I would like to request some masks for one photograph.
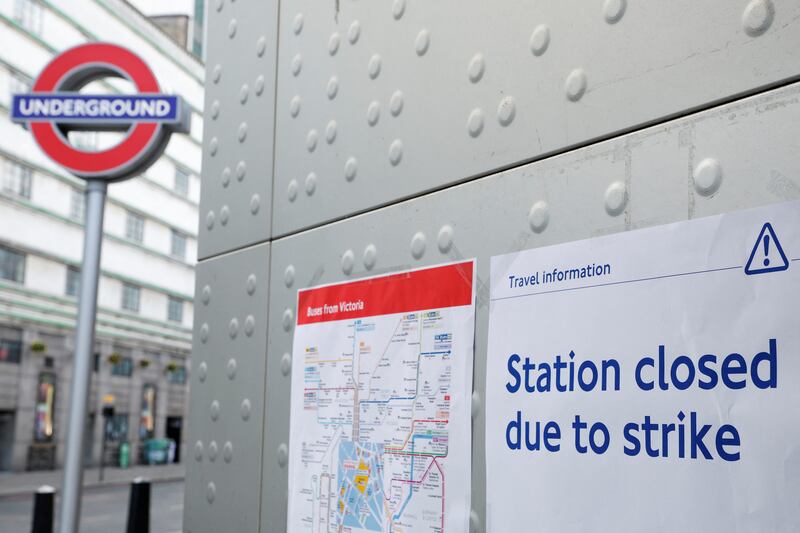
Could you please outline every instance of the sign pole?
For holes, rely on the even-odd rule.
[[[60,533],[77,533],[80,520],[80,511],[83,471],[84,441],[88,400],[91,376],[100,263],[104,209],[108,181],[101,179],[87,179],[85,231],[76,332],[74,367],[68,418],[64,477],[61,496]]]

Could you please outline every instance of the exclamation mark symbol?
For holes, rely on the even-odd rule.
[[[768,259],[769,253],[769,245],[770,239],[769,235],[764,235],[764,251],[765,257],[763,261],[764,267],[769,266],[770,262],[769,257]]]

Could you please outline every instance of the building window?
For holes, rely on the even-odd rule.
[[[21,359],[22,347],[22,330],[16,328],[0,327],[0,362],[15,363],[19,363]]]
[[[175,384],[185,384],[187,375],[186,368],[185,366],[177,366],[168,373],[168,382]]]
[[[6,159],[4,167],[2,183],[2,191],[8,193],[24,198],[29,199],[31,195],[32,172],[31,168]]]
[[[93,131],[70,131],[68,134],[68,139],[71,145],[78,149],[85,151],[95,151],[97,147],[97,132]]]
[[[131,377],[133,372],[133,361],[131,357],[127,356],[119,356],[116,360],[112,362],[111,374],[115,376]]]
[[[72,266],[68,266],[66,276],[66,285],[65,292],[67,296],[77,297],[79,293],[80,287],[80,269],[76,267]]]
[[[140,306],[140,287],[127,283],[123,283],[122,288],[122,298],[121,307],[123,309],[135,312],[139,312]]]
[[[15,70],[12,70],[9,78],[9,87],[10,95],[25,94],[30,92],[32,85],[31,79]]]
[[[23,283],[24,279],[25,263],[25,255],[0,245],[0,278],[19,283]]]
[[[188,196],[189,192],[189,187],[190,177],[189,173],[180,167],[175,167],[174,186],[174,191],[183,196]]]
[[[171,255],[178,258],[185,259],[186,256],[187,238],[185,235],[180,232],[173,229],[172,231],[171,246]]]
[[[34,432],[34,439],[38,442],[48,442],[52,440],[54,435],[54,407],[56,387],[56,379],[55,374],[49,373],[42,373],[39,378],[35,411]]]
[[[114,415],[108,418],[105,430],[106,432],[106,437],[109,441],[116,442],[126,441],[128,438],[128,414],[124,413],[115,413]]]
[[[42,4],[37,0],[15,0],[14,19],[17,22],[23,27],[33,33],[38,35],[42,33],[43,25],[44,10]]]
[[[99,373],[100,367],[101,354],[97,352],[96,351],[93,355],[93,372],[98,373]]]
[[[83,191],[78,189],[73,188],[71,191],[70,202],[70,217],[77,221],[83,222],[85,218],[86,197]]]
[[[139,435],[141,439],[149,439],[154,437],[155,433],[156,386],[152,384],[145,384],[142,389],[142,396],[141,411]]]
[[[168,314],[167,316],[168,320],[176,322],[183,322],[183,303],[184,303],[182,299],[169,296],[168,299]]]
[[[125,236],[129,239],[140,243],[143,242],[144,222],[144,218],[132,212],[127,212],[126,221],[126,231]]]

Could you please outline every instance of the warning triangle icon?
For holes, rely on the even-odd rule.
[[[745,274],[750,275],[781,271],[788,269],[789,263],[773,228],[770,223],[765,223],[758,237],[745,267]]]

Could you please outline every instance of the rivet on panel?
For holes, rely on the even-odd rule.
[[[218,118],[220,109],[220,104],[219,100],[214,100],[211,106],[211,116],[214,121]]]
[[[742,24],[745,31],[749,36],[754,37],[760,36],[768,30],[774,20],[775,8],[772,0],[752,0],[745,9],[742,19]]]
[[[354,254],[352,250],[348,249],[342,256],[341,263],[342,270],[345,275],[349,275],[352,272],[354,264]]]
[[[405,11],[406,5],[406,0],[394,0],[392,7],[392,14],[394,19],[399,20],[403,15]]]
[[[280,467],[286,467],[288,460],[288,446],[284,443],[279,445],[277,452],[277,460]]]
[[[290,353],[284,353],[282,357],[280,365],[282,374],[285,376],[289,375],[291,371],[292,357]]]
[[[201,341],[202,343],[206,343],[208,339],[209,335],[209,326],[207,323],[203,323],[200,329],[200,335]]]
[[[607,188],[605,195],[605,207],[608,214],[612,216],[616,216],[622,213],[627,203],[627,193],[625,184],[620,181],[616,181]]]
[[[286,267],[284,274],[284,282],[286,287],[289,288],[293,285],[295,278],[295,267],[291,264]]]
[[[228,187],[228,186],[230,182],[231,171],[229,167],[225,167],[222,172],[221,175],[221,182],[223,187]]]
[[[295,34],[298,35],[300,34],[303,28],[304,18],[302,13],[298,13],[295,17],[293,23],[293,29]]]
[[[282,321],[283,330],[288,331],[292,328],[293,324],[294,318],[293,312],[291,308],[286,308],[283,314]]]
[[[499,102],[497,110],[497,117],[500,124],[505,127],[511,124],[515,118],[516,106],[514,98],[510,96],[506,96]]]
[[[248,295],[253,295],[256,289],[257,285],[257,279],[255,274],[251,273],[247,278],[246,283],[246,291]]]
[[[244,178],[246,174],[246,164],[244,161],[240,161],[237,163],[236,170],[236,176],[237,180],[241,182]]]
[[[290,202],[293,202],[297,196],[298,184],[297,180],[293,179],[289,182],[287,189],[287,195]]]
[[[358,165],[356,158],[350,157],[346,162],[344,171],[345,177],[347,181],[352,181],[356,177]]]
[[[468,120],[468,131],[471,137],[475,137],[479,136],[483,130],[484,124],[484,115],[481,109],[477,108],[470,113]]]
[[[403,94],[399,89],[392,94],[390,101],[390,111],[393,116],[397,117],[402,111],[404,105],[404,101]]]
[[[215,222],[215,215],[213,211],[209,211],[206,216],[206,227],[209,231],[213,229]]]
[[[232,459],[233,449],[232,442],[228,441],[224,444],[223,451],[223,458],[226,463],[230,463]]]
[[[380,112],[380,104],[376,101],[374,101],[369,104],[367,112],[367,121],[370,126],[375,126],[379,120]]]
[[[474,420],[480,412],[481,408],[481,401],[480,394],[474,390],[471,396],[471,415]]]
[[[218,449],[217,445],[215,441],[211,441],[209,444],[208,449],[208,456],[210,461],[213,462],[215,461],[218,454]]]
[[[531,206],[528,216],[528,220],[531,230],[537,233],[540,233],[546,229],[549,221],[549,207],[547,203],[543,201],[538,201]]]
[[[377,54],[373,54],[370,59],[368,65],[368,74],[371,79],[376,79],[380,73],[381,69],[381,57]]]
[[[235,359],[234,358],[230,358],[227,364],[227,377],[232,381],[235,377],[237,369],[237,364]]]
[[[412,256],[416,259],[420,259],[424,255],[426,246],[426,238],[424,232],[416,232],[412,238],[411,245],[411,252]]]
[[[210,413],[210,417],[214,422],[218,419],[220,411],[220,406],[219,401],[215,400],[211,402],[209,411]]]
[[[363,255],[363,264],[367,270],[371,270],[375,265],[377,257],[377,250],[375,244],[369,244],[365,249]]]
[[[340,41],[340,37],[338,33],[333,33],[329,39],[328,44],[328,50],[330,55],[335,55],[339,49]]]
[[[214,499],[215,499],[216,489],[215,485],[213,482],[209,482],[206,489],[206,498],[209,503],[213,503]]]
[[[212,156],[214,156],[217,154],[219,141],[218,141],[217,137],[213,137],[210,142],[209,145],[209,151]]]
[[[251,404],[248,399],[244,399],[241,404],[240,409],[240,413],[243,420],[248,420],[250,416],[251,412]]]
[[[228,35],[231,39],[235,37],[237,29],[237,23],[236,19],[231,19],[228,26]]]
[[[248,128],[247,123],[242,122],[244,123],[241,123],[238,129],[238,139],[240,142],[244,142],[247,136],[247,134]]]
[[[437,244],[439,249],[441,253],[447,253],[451,248],[453,243],[454,233],[453,227],[449,225],[445,225],[440,228],[438,233],[437,240]]]
[[[195,445],[194,450],[194,454],[196,461],[200,461],[202,460],[204,449],[203,451],[203,446],[202,442],[198,440]]]
[[[348,39],[351,44],[355,44],[358,40],[360,36],[360,24],[357,20],[352,22],[349,28],[348,33]]]
[[[209,303],[211,296],[211,289],[209,285],[205,285],[202,290],[201,298],[204,305],[206,305]]]
[[[229,209],[227,205],[224,205],[220,210],[220,222],[224,227],[227,223],[229,219]]]
[[[205,382],[205,380],[207,376],[207,363],[202,361],[198,368],[198,378],[200,382]]]
[[[239,325],[238,321],[236,318],[232,318],[229,323],[229,335],[231,339],[235,339],[238,333]]]
[[[335,98],[338,93],[338,79],[336,76],[332,76],[329,80],[326,89],[326,93],[329,99],[332,100]]]
[[[247,84],[243,84],[240,90],[240,103],[244,105],[247,101],[249,94],[249,87]]]
[[[550,42],[550,31],[548,26],[542,24],[535,28],[530,37],[529,46],[534,56],[542,56],[546,51]]]
[[[247,337],[251,337],[254,332],[255,324],[255,320],[253,315],[248,315],[245,320],[244,327],[244,331]]]
[[[294,55],[291,65],[291,71],[294,76],[298,76],[302,69],[302,58],[301,54]]]
[[[257,56],[261,58],[264,54],[266,50],[266,46],[267,42],[265,36],[261,36],[257,41],[256,46]]]
[[[401,140],[397,139],[391,143],[389,150],[389,161],[393,166],[397,166],[400,162],[402,158],[403,154],[403,144]]]
[[[257,192],[251,197],[250,206],[250,210],[252,215],[256,215],[258,212],[260,208],[260,196]]]
[[[584,70],[580,68],[573,70],[568,76],[565,85],[565,91],[568,99],[573,102],[579,101],[583,96],[587,88],[587,76]]]
[[[429,48],[430,42],[430,35],[428,30],[424,29],[419,32],[416,41],[415,46],[417,55],[421,56],[425,55]]]
[[[722,179],[722,169],[719,161],[713,158],[705,158],[694,168],[693,177],[695,188],[698,193],[704,196],[711,196],[718,190]]]
[[[265,86],[265,79],[263,75],[259,75],[256,80],[255,83],[255,92],[257,96],[261,96],[263,93]]]
[[[479,54],[474,55],[469,64],[468,69],[468,76],[471,82],[476,83],[481,80],[485,71],[485,60],[483,55],[479,53]]]
[[[318,133],[316,129],[313,129],[308,132],[306,142],[306,146],[309,152],[313,152],[317,145],[318,137]]]
[[[331,144],[335,141],[337,133],[337,124],[335,120],[331,120],[326,127],[325,135],[327,144]]]
[[[625,13],[627,6],[627,0],[606,0],[603,7],[605,21],[610,24],[614,24],[620,21]]]
[[[218,65],[215,65],[212,71],[212,81],[216,84],[220,82],[221,76],[222,67],[220,64],[216,64]]]
[[[300,111],[301,105],[301,99],[299,95],[297,95],[292,98],[290,102],[290,106],[289,110],[292,117],[297,117]]]
[[[312,172],[307,175],[305,182],[305,191],[308,196],[313,195],[315,191],[317,182],[317,178],[316,173]]]

